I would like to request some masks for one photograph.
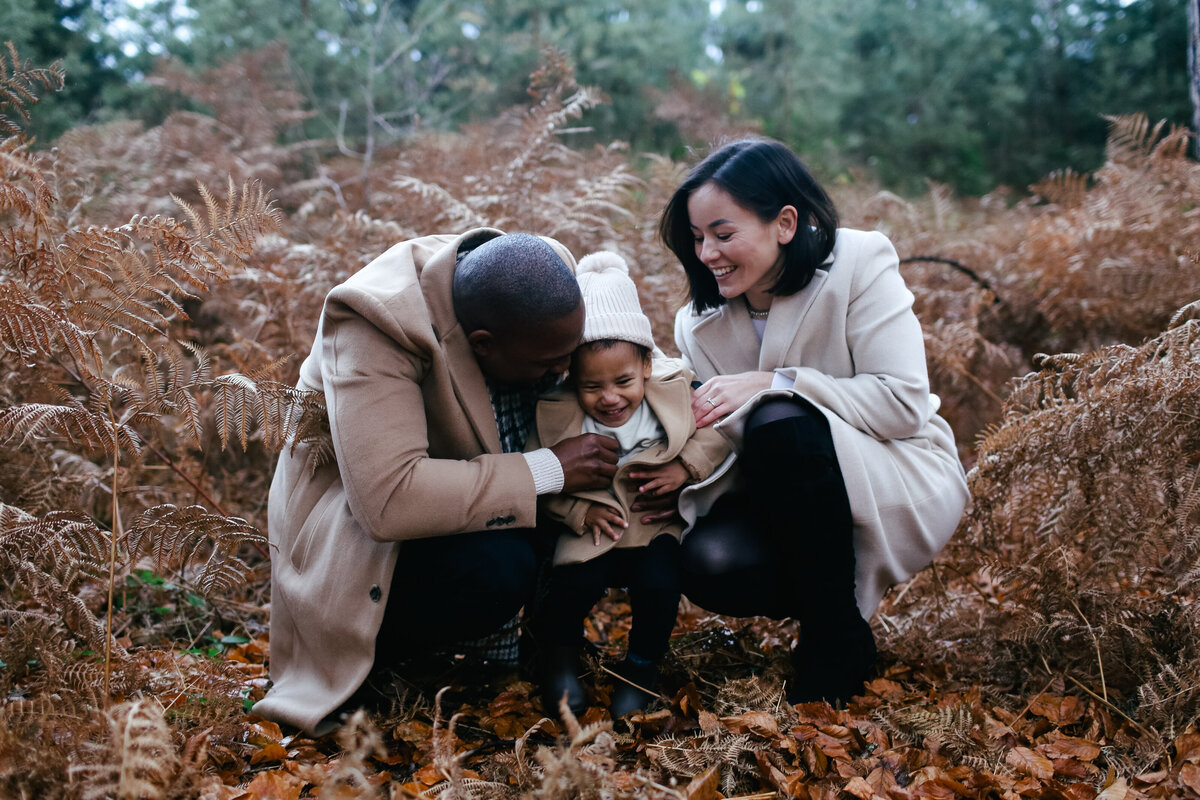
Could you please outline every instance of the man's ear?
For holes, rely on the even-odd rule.
[[[495,337],[491,332],[485,329],[476,329],[466,336],[473,352],[477,358],[485,358],[489,356],[495,344]]]

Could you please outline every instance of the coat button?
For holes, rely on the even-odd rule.
[[[378,603],[381,599],[382,595],[381,589],[379,585],[372,585],[369,591],[369,595],[372,602]]]

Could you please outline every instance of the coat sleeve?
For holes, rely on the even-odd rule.
[[[536,522],[536,493],[530,471],[522,454],[486,454],[465,460],[430,458],[426,415],[419,383],[431,363],[413,341],[397,341],[354,312],[332,307],[324,317],[321,370],[334,448],[351,512],[372,538],[382,541],[410,539],[503,528],[533,527]]]
[[[828,408],[851,425],[880,440],[908,438],[917,434],[934,411],[931,403],[922,329],[912,309],[913,296],[899,273],[898,255],[889,240],[880,233],[869,233],[848,255],[847,261],[833,264],[833,268],[854,270],[844,332],[855,372],[852,377],[833,377],[811,367],[785,367],[775,371],[792,379],[795,391],[818,405]]]
[[[591,504],[590,500],[570,495],[549,495],[542,498],[541,506],[550,518],[564,524],[576,534],[582,536],[586,533],[584,526],[584,519]]]
[[[686,441],[680,451],[679,458],[695,482],[700,482],[709,477],[726,458],[731,449],[729,440],[710,424],[703,428],[693,430],[691,437]],[[684,378],[690,386],[698,377],[685,365]],[[690,407],[684,410],[687,415],[692,413]]]
[[[681,450],[679,458],[691,477],[696,482],[700,482],[709,477],[726,458],[731,449],[729,441],[711,425],[697,429]]]

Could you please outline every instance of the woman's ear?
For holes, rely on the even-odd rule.
[[[799,218],[797,210],[793,205],[785,205],[780,211],[776,218],[775,223],[777,227],[777,240],[779,245],[788,245],[793,238],[796,232]]]

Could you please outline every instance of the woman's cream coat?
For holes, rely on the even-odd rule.
[[[687,305],[676,315],[675,338],[684,360],[701,378],[755,371],[773,371],[791,383],[791,388],[765,390],[715,425],[739,450],[745,417],[760,400],[771,394],[798,394],[819,407],[829,421],[854,520],[857,599],[864,617],[870,618],[887,588],[930,564],[955,530],[968,498],[965,477],[949,426],[937,413],[940,402],[929,390],[922,331],[912,308],[913,297],[899,274],[897,254],[888,239],[879,233],[839,229],[832,254],[805,289],[792,296],[774,298],[761,346],[744,303],[738,299],[699,316]],[[716,498],[737,484],[738,470],[732,469],[707,488],[681,499],[681,514],[689,520],[707,512]],[[805,509],[794,509],[798,525],[803,524]]]
[[[270,490],[268,512],[272,565],[270,692],[254,706],[255,713],[318,734],[337,724],[331,715],[362,684],[373,664],[375,639],[383,618],[394,569],[422,570],[421,563],[404,563],[401,540],[477,531],[535,527],[537,499],[532,475],[521,453],[503,454],[487,386],[452,306],[451,285],[458,249],[477,245],[503,232],[478,228],[460,236],[430,236],[397,244],[328,294],[311,354],[301,366],[299,388],[324,392],[336,461],[310,473],[306,445],[282,452]],[[547,239],[572,270],[576,261],[562,245]]]
[[[554,564],[576,563],[592,559],[615,547],[639,547],[648,545],[658,534],[668,533],[680,539],[684,526],[678,521],[645,525],[630,508],[636,494],[626,481],[629,471],[639,466],[658,465],[679,458],[698,483],[685,487],[683,494],[693,492],[716,480],[731,461],[729,443],[711,427],[697,431],[691,408],[691,382],[694,376],[676,359],[654,358],[652,375],[646,382],[644,400],[657,417],[666,434],[666,441],[648,448],[621,465],[614,477],[617,495],[607,490],[586,491],[573,495],[553,495],[542,499],[542,504],[551,517],[565,523],[574,533],[562,534],[555,552]],[[573,392],[563,390],[544,397],[538,404],[535,435],[531,435],[526,449],[554,445],[581,432],[585,415]],[[619,510],[629,525],[618,543],[602,536],[599,544],[594,544],[592,534],[584,530],[584,516],[591,503],[600,503]]]

